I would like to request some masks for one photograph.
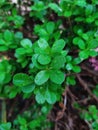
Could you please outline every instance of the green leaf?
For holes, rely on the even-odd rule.
[[[80,57],[76,57],[78,58],[74,58],[73,61],[74,64],[78,64],[82,62],[81,61]]]
[[[85,43],[81,38],[77,37],[73,39],[73,43],[76,45],[78,45],[80,49],[85,49]]]
[[[26,86],[24,86],[22,87],[22,91],[25,93],[31,93],[34,89],[35,88],[35,84],[34,83]]]
[[[73,76],[68,76],[66,79],[66,83],[69,85],[75,85],[76,84],[75,77]]]
[[[0,45],[5,45],[5,41],[2,39],[0,39]]]
[[[0,124],[0,130],[11,130],[11,123],[9,122],[5,123]]]
[[[45,101],[45,95],[39,91],[38,91],[35,98],[36,98],[36,100],[39,104],[43,104]]]
[[[81,7],[85,7],[86,5],[86,1],[84,0],[78,0],[76,1],[76,5],[77,5]]]
[[[93,7],[94,9],[93,5],[89,4],[87,6],[86,4],[86,8],[85,12],[87,16],[91,14],[93,11]]]
[[[5,0],[0,0],[0,5],[4,4],[5,2]]]
[[[92,126],[93,130],[98,130],[98,124],[97,120],[92,122]]]
[[[45,70],[41,70],[43,71],[38,72],[36,76],[35,77],[35,82],[37,85],[41,85],[45,83],[45,81],[46,83],[49,78],[49,73]]]
[[[53,45],[52,48],[52,52],[56,53],[54,52],[56,52],[60,53],[63,49],[65,47],[66,43],[63,39],[61,39],[57,40]]]
[[[68,70],[72,70],[73,66],[72,63],[67,63],[66,66],[67,71]]]
[[[31,10],[38,11],[40,11],[44,9],[45,7],[44,2],[40,1],[36,2],[35,3],[32,7],[31,5]]]
[[[41,123],[40,124],[40,119],[38,117],[37,119],[30,121],[28,125],[31,129],[34,129],[40,127]]]
[[[84,21],[84,18],[80,16],[81,17],[76,17],[75,20],[76,22],[80,22]]]
[[[10,99],[15,98],[18,92],[15,90],[16,91],[11,91],[8,96],[9,96]]]
[[[95,22],[93,21],[95,20],[93,16],[90,16],[86,18],[86,22],[89,23]]]
[[[72,56],[68,55],[67,57],[66,55],[66,62],[71,62],[72,60]]]
[[[55,3],[49,3],[49,5],[48,6],[57,13],[62,12],[62,9]]]
[[[88,34],[84,33],[83,32],[82,37],[83,39],[87,41],[89,40],[89,38]]]
[[[38,56],[38,54],[34,54],[32,57],[33,67],[35,67],[39,69],[42,69],[44,67],[42,65],[37,62]]]
[[[64,13],[65,18],[66,17],[70,17],[72,15],[72,11],[70,10],[66,10]]]
[[[13,38],[12,32],[11,32],[8,30],[7,29],[4,33],[4,39],[7,41],[11,41]]]
[[[96,26],[98,26],[98,20],[96,20],[95,23]]]
[[[22,47],[27,48],[27,49],[32,47],[32,43],[31,40],[27,39],[23,39],[21,42]]]
[[[21,40],[19,39],[23,39],[23,33],[21,32],[16,32],[15,34],[15,38]]]
[[[19,54],[17,55],[22,55],[26,54],[26,49],[24,48],[17,48],[15,53],[17,54],[15,55]]]
[[[0,52],[7,51],[8,49],[8,47],[4,46],[0,46]]]
[[[2,84],[5,78],[6,73],[5,72],[1,72],[0,75],[0,84]]]
[[[89,51],[87,50],[83,50],[85,51],[80,51],[79,56],[81,60],[87,59],[89,56]]]
[[[93,39],[89,41],[88,42],[88,48],[91,49],[96,49],[94,48],[98,47],[98,40],[94,39]]]
[[[91,112],[92,114],[96,114],[97,116],[98,111],[95,105],[90,105],[88,109],[90,113]]]
[[[44,29],[41,28],[38,33],[40,34],[38,35],[42,38],[48,40],[46,39],[50,39],[49,38],[48,32]]]
[[[10,73],[6,73],[4,81],[4,84],[8,83],[11,79],[11,74]]]
[[[33,79],[29,78],[31,77],[26,74],[22,73],[17,73],[19,74],[14,75],[13,80],[13,84],[16,86],[22,87],[30,85],[33,81],[31,80]]]
[[[98,98],[98,85],[95,86],[97,87],[93,90],[93,94],[95,94]]]
[[[76,73],[77,73],[81,72],[81,68],[78,66],[73,65],[73,66],[72,70]]]
[[[52,34],[54,30],[55,26],[54,22],[48,22],[46,26],[46,28],[49,34]]]
[[[54,83],[58,84],[62,84],[64,82],[65,78],[65,77],[64,73],[59,70],[51,70],[50,73],[50,80]]]
[[[54,57],[53,61],[52,59],[51,67],[53,67],[55,69],[59,69],[63,67],[64,67],[65,61],[65,57],[61,55]]]
[[[85,119],[89,121],[93,120],[92,119],[92,116],[88,113],[86,112],[84,116]]]
[[[27,122],[26,119],[22,117],[19,115],[18,117],[18,121],[20,125],[24,125],[28,123]]]
[[[92,116],[94,120],[98,119],[98,114],[97,116],[98,112],[98,111],[95,105],[90,105],[88,109],[89,109],[89,111]]]
[[[40,54],[38,57],[38,62],[43,65],[46,65],[50,63],[51,59],[51,57],[47,55]]]
[[[38,44],[41,49],[45,49],[49,46],[46,40],[42,38],[38,40]]]
[[[93,57],[97,56],[97,51],[96,50],[92,50],[92,48],[89,52],[89,55]]]
[[[44,50],[40,48],[36,45],[35,47],[34,45],[34,53],[37,54],[45,54],[45,50]]]
[[[46,101],[50,104],[54,104],[56,102],[57,98],[56,99],[56,94],[52,92],[47,89],[45,93],[45,97]]]

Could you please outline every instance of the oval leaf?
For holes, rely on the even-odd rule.
[[[47,55],[41,55],[43,54],[39,55],[38,60],[39,63],[43,65],[49,64],[51,60],[51,57]]]
[[[51,64],[51,66],[55,69],[59,69],[63,67],[65,62],[65,57],[61,55],[57,56],[53,59],[53,60]]]
[[[64,81],[65,77],[64,73],[58,70],[52,70],[50,73],[50,80],[54,83],[58,84],[62,84]]]
[[[41,49],[45,49],[49,46],[46,40],[42,38],[38,40],[38,45]]]
[[[47,90],[45,94],[45,98],[48,103],[50,104],[54,104],[56,102],[57,98],[56,99],[56,94],[48,90]]]
[[[46,28],[49,34],[52,34],[54,30],[55,26],[54,22],[48,22],[46,26]]]
[[[31,40],[27,39],[23,39],[21,42],[22,47],[27,48],[31,48],[32,47],[32,43]]]
[[[13,35],[11,31],[7,30],[4,32],[4,39],[7,41],[11,41],[13,39]]]
[[[35,78],[35,82],[37,85],[41,85],[45,83],[49,78],[49,73],[45,70],[38,72]]]
[[[43,94],[39,92],[35,95],[37,96],[35,97],[37,102],[40,104],[43,104],[45,102],[45,98],[44,94]]]
[[[35,86],[35,84],[32,84],[22,87],[22,91],[25,93],[30,93],[34,90]]]
[[[22,73],[20,73],[16,74],[13,78],[13,84],[17,86],[22,87],[29,85],[33,82],[31,78],[26,74]]]
[[[52,52],[56,52],[60,53],[64,47],[65,47],[66,43],[63,39],[59,39],[61,40],[57,40],[53,45],[52,48]]]

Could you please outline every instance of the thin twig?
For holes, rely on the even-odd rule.
[[[88,94],[98,102],[98,98],[92,93],[88,86],[82,79],[78,73],[76,76],[80,83],[88,93]]]
[[[2,101],[2,106],[1,115],[1,119],[2,123],[6,123],[7,122],[6,109],[6,102],[4,98]]]
[[[83,70],[85,70],[91,74],[97,76],[98,76],[98,72],[97,74],[96,71],[94,71],[85,66],[81,65],[83,66],[81,66]]]

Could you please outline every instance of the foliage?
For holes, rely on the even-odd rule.
[[[88,107],[88,111],[84,111],[84,113],[85,114],[81,115],[83,119],[84,118],[88,123],[90,128],[93,128],[93,130],[97,130],[98,128],[98,124],[97,126],[98,122],[98,110],[95,105],[91,105]]]
[[[98,10],[97,8],[98,4],[98,0],[87,1],[89,0],[62,0],[58,2],[54,2],[53,0],[42,1],[37,0],[29,1],[31,2],[29,6],[30,10],[24,16],[19,9],[22,3],[18,3],[19,7],[6,0],[1,0],[0,3],[0,99],[5,100],[5,99],[10,100],[15,98],[20,95],[24,99],[30,99],[33,95],[35,102],[34,109],[32,105],[32,112],[38,105],[41,109],[41,112],[29,113],[34,115],[34,117],[28,117],[24,114],[16,116],[18,117],[12,122],[1,122],[0,129],[3,130],[8,129],[17,130],[15,129],[24,130],[29,130],[33,128],[34,130],[43,129],[45,130],[47,126],[52,127],[52,125],[46,119],[49,112],[52,108],[53,104],[57,102],[61,101],[62,94],[64,91],[66,86],[74,86],[77,82],[74,75],[81,72],[81,68],[80,64],[87,59],[91,57],[96,57],[98,54],[96,50],[98,46]],[[98,113],[96,106],[90,106],[84,115],[84,119],[92,121],[92,127],[96,130],[98,129],[97,126],[98,121],[97,117]],[[27,18],[33,21],[33,27],[27,23]],[[98,97],[98,87],[92,92]],[[28,32],[27,30],[23,30],[27,26],[32,32]],[[31,110],[31,108],[28,108],[28,114]],[[25,31],[27,31],[27,35],[25,35]],[[45,122],[47,125],[46,127]]]

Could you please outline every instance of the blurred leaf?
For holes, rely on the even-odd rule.
[[[35,77],[35,82],[37,85],[41,85],[45,83],[45,81],[46,83],[49,78],[49,73],[45,70],[41,70],[43,71],[38,72],[36,76]]]
[[[59,70],[51,70],[50,73],[50,80],[54,83],[58,84],[62,84],[64,82],[65,78],[65,77],[64,73]]]

